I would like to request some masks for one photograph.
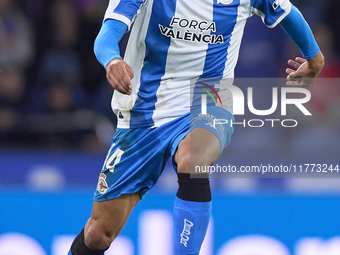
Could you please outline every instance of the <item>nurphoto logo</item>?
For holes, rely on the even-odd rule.
[[[201,114],[206,115],[207,113],[207,95],[211,98],[216,106],[223,106],[223,100],[218,93],[217,90],[229,90],[232,98],[233,115],[245,115],[245,107],[246,105],[250,113],[257,116],[268,116],[274,113],[278,110],[278,106],[280,105],[280,116],[287,116],[287,105],[293,105],[305,116],[313,116],[307,109],[304,104],[310,101],[311,97],[310,91],[304,88],[298,87],[272,87],[271,100],[271,107],[267,109],[256,109],[253,100],[253,87],[247,87],[247,98],[240,88],[234,85],[217,84],[213,87],[205,83],[200,82],[205,88],[198,88],[206,93],[201,94]],[[214,119],[213,126],[220,125],[225,125],[227,124],[231,126],[238,125],[253,127],[262,127],[266,123],[273,127],[277,124],[280,123],[282,127],[295,127],[298,125],[298,121],[294,119],[287,119],[267,118],[265,119],[258,118],[254,119],[247,120],[245,119],[241,122],[235,122],[225,119]],[[290,98],[288,97],[293,94],[302,96],[299,98]],[[279,95],[279,90],[280,92],[280,98]]]

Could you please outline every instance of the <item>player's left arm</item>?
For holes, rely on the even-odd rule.
[[[309,26],[299,10],[293,5],[292,6],[291,11],[280,23],[285,32],[292,38],[299,48],[303,57],[296,57],[295,60],[290,59],[288,63],[291,67],[286,69],[287,77],[287,85],[292,86],[304,86],[306,87],[313,83],[315,78],[317,77],[322,70],[324,66],[324,58]]]

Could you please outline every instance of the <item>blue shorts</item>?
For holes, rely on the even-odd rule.
[[[100,174],[97,187],[94,196],[94,201],[104,201],[117,198],[123,194],[130,194],[140,192],[141,198],[155,185],[165,166],[170,156],[174,156],[179,143],[193,128],[198,127],[204,128],[212,132],[219,138],[221,145],[221,151],[229,144],[233,129],[230,125],[221,125],[215,128],[212,124],[213,118],[234,120],[233,116],[226,110],[220,107],[208,107],[206,117],[202,116],[197,109],[159,127],[151,128],[117,129],[107,156]]]

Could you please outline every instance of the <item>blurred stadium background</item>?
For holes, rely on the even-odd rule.
[[[59,255],[66,254],[71,241],[84,225],[90,213],[92,202],[92,194],[96,186],[98,175],[115,129],[116,120],[110,108],[112,89],[105,79],[104,68],[97,62],[93,53],[93,43],[100,27],[108,0],[0,0],[0,255]],[[213,217],[201,255],[340,255],[340,178],[295,178],[267,179],[257,178],[224,178],[212,180],[214,198]],[[340,75],[340,20],[338,14],[340,2],[328,0],[291,0],[300,9],[311,26],[326,58],[326,66],[320,77],[329,78],[322,86],[312,86],[312,99],[308,106],[313,114],[312,120],[303,121],[294,131],[281,128],[237,129],[230,145],[220,159],[220,164],[250,165],[259,163],[284,164],[324,163],[331,164],[340,164],[340,87],[337,79]],[[136,208],[121,235],[107,254],[132,255],[171,255],[172,204],[177,185],[176,176],[169,163],[157,185]],[[236,73],[236,77],[251,78],[262,78],[285,77],[286,60],[299,55],[298,49],[280,28],[269,29],[264,26],[259,18],[254,17],[248,21]],[[261,103],[260,97],[271,97],[271,90],[260,88],[253,101]],[[124,52],[125,36],[121,44],[121,51]]]

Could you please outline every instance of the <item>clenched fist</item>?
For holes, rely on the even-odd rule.
[[[132,68],[124,61],[122,59],[116,58],[115,57],[106,67],[106,76],[108,81],[112,86],[115,90],[119,91],[120,93],[130,95],[132,92],[132,85],[131,80],[134,76]]]

